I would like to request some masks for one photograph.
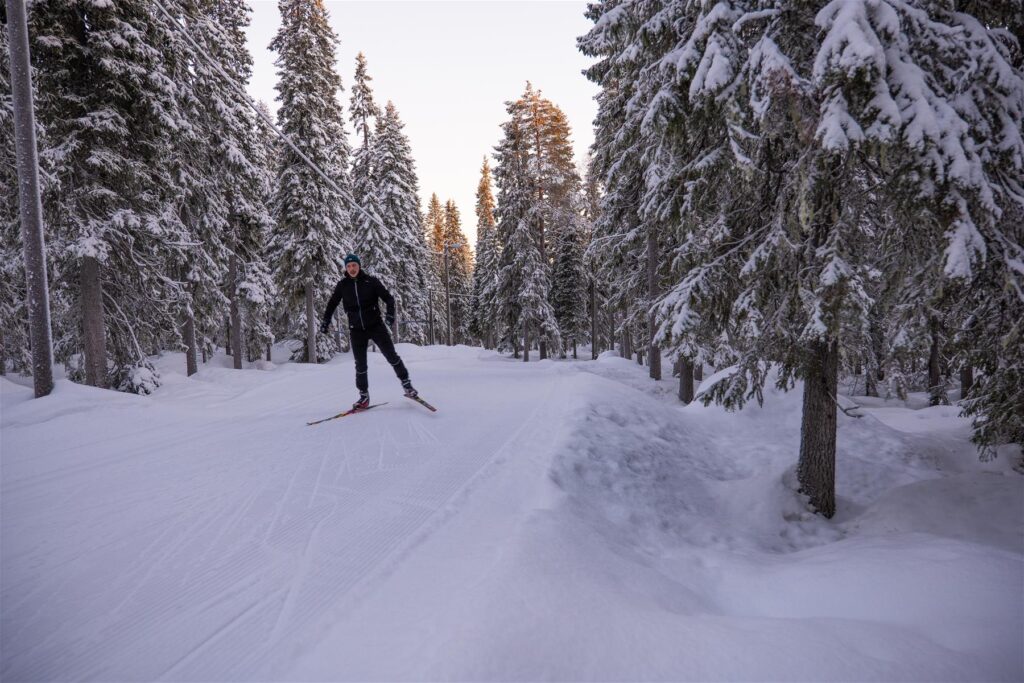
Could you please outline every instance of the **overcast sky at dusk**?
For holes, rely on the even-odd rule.
[[[503,103],[522,94],[527,80],[565,111],[572,125],[578,165],[592,140],[591,124],[596,113],[595,88],[580,72],[591,61],[576,50],[575,39],[587,31],[591,23],[583,16],[586,2],[558,0],[486,1],[389,0],[327,1],[332,25],[341,40],[338,52],[338,67],[344,89],[342,96],[349,132],[348,103],[357,52],[366,54],[375,97],[381,108],[389,98],[398,108],[416,160],[424,209],[431,193],[436,192],[443,201],[451,197],[457,203],[468,238],[475,242],[475,192],[482,160],[500,140],[500,125],[507,117]],[[276,0],[251,0],[253,15],[247,38],[255,61],[250,93],[277,111],[275,55],[267,49],[280,23]]]

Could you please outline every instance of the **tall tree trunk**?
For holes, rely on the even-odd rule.
[[[967,397],[973,386],[973,367],[969,364],[965,363],[960,369],[961,399]]]
[[[946,394],[942,377],[940,363],[940,333],[938,317],[932,314],[929,320],[929,329],[931,342],[928,366],[929,400],[930,405],[948,405],[948,398]]]
[[[272,342],[268,340],[266,346],[266,361],[271,363],[272,359]],[[272,336],[273,325],[273,321],[272,317],[270,313],[268,313],[267,318],[268,330],[271,330],[271,334]]]
[[[100,276],[100,265],[95,258],[87,256],[82,258],[80,274],[80,279],[86,383],[92,386],[107,388],[107,370],[105,336],[105,319],[103,303],[102,283]]]
[[[186,346],[186,364],[187,376],[192,376],[198,372],[197,355],[197,344],[194,315],[190,309],[184,313],[183,335]]]
[[[242,369],[242,341],[243,337],[241,317],[237,291],[238,279],[238,266],[236,254],[232,254],[229,258],[228,288],[229,292],[231,331],[230,335],[234,369]]]
[[[529,359],[530,346],[529,325],[528,321],[524,321],[523,326],[523,361],[528,363]]]
[[[701,362],[698,362],[694,364],[693,374],[695,382],[699,382],[703,380],[703,366]]]
[[[225,319],[224,323],[225,335],[225,355],[231,355],[232,351],[232,345],[231,338],[232,336],[230,311],[229,314]]]
[[[865,376],[865,393],[867,396],[876,397],[878,396],[878,392],[876,374],[876,370],[869,356],[869,361],[864,364]]]
[[[837,410],[836,395],[838,379],[838,345],[836,341],[826,342],[812,342],[808,353],[805,368],[800,450],[797,474],[801,492],[809,496],[811,504],[817,512],[830,519],[835,514],[835,467]]]
[[[314,281],[311,264],[307,263],[306,268],[305,298],[306,304],[307,349],[307,363],[318,363],[317,350],[316,329],[314,299]]]
[[[578,359],[577,352],[577,342],[575,338],[573,338],[572,341],[573,356],[574,360]]]
[[[591,334],[592,360],[596,360],[600,352],[598,336],[598,331],[597,322],[599,313],[597,309],[596,300],[596,284],[592,277],[589,284],[590,304]]]
[[[0,328],[0,376],[6,376],[7,353],[6,346],[4,342],[4,337],[2,328]]]
[[[679,361],[679,382],[678,397],[683,403],[688,404],[694,400],[694,366],[688,359],[681,357]]]
[[[656,237],[652,231],[648,234],[647,243],[647,273],[649,301],[652,305],[660,294],[660,288],[657,275],[658,262],[657,243]],[[654,381],[662,378],[660,349],[654,340],[656,325],[656,316],[652,311],[648,316],[649,338],[650,342],[648,350],[649,362],[649,375]]]

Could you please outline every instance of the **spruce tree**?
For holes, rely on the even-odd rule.
[[[32,4],[33,52],[38,64],[36,114],[52,140],[60,140],[52,176],[61,189],[47,200],[48,237],[59,260],[54,264],[62,290],[55,299],[75,301],[75,314],[62,316],[55,328],[56,359],[70,364],[69,375],[90,384],[140,392],[152,391],[160,379],[147,357],[167,331],[176,328],[177,306],[184,289],[168,265],[178,261],[190,237],[176,209],[183,179],[176,175],[174,141],[186,128],[180,104],[187,95],[172,77],[177,38],[173,28],[150,3],[135,1],[83,5],[65,0],[51,0]]]
[[[462,343],[468,339],[471,313],[472,271],[472,257],[468,241],[462,229],[460,212],[453,200],[447,200],[444,209],[444,242],[447,253],[446,263],[447,267],[444,273],[446,288],[446,296],[450,299],[448,306],[450,311],[452,338],[448,343]]]
[[[352,248],[352,229],[349,213],[342,197],[287,146],[282,151],[275,187],[274,207],[275,232],[272,242],[272,259],[275,279],[282,303],[286,307],[289,337],[305,339],[305,349],[296,352],[296,357],[315,362],[329,359],[336,346],[330,337],[317,335],[317,321],[340,274],[337,257]],[[349,150],[341,105],[336,98],[342,85],[335,69],[335,51],[338,39],[329,25],[325,6],[316,0],[283,0],[280,4],[282,23],[271,45],[278,54],[279,125],[301,150],[345,191],[349,190],[348,175]]]
[[[394,251],[396,237],[385,230],[380,201],[381,194],[378,164],[375,157],[377,142],[375,134],[376,122],[380,120],[380,110],[374,101],[365,56],[361,52],[357,55],[355,75],[350,98],[350,118],[355,130],[358,143],[353,155],[352,177],[353,199],[363,210],[352,213],[354,229],[354,248],[359,252],[362,264],[388,287],[393,287],[398,258]]]
[[[426,322],[428,315],[428,280],[433,264],[425,243],[418,195],[418,180],[408,139],[402,131],[404,126],[394,105],[389,101],[386,106],[384,116],[378,119],[374,160],[382,221],[394,232],[392,251],[394,255],[392,293],[399,305],[399,323],[406,323],[398,338],[425,344],[427,336]]]
[[[735,2],[703,5],[681,1],[615,11],[603,6],[590,10],[596,25],[580,46],[606,58],[589,73],[604,87],[597,150],[605,158],[609,195],[601,209],[628,208],[629,184],[646,180],[636,193],[639,224],[651,220],[673,222],[675,285],[662,297],[660,337],[679,353],[698,351],[737,365],[736,372],[705,395],[734,406],[759,395],[773,363],[781,386],[804,380],[804,408],[798,478],[813,506],[828,517],[834,512],[835,396],[841,353],[871,337],[872,274],[880,260],[909,274],[899,285],[931,307],[942,303],[921,295],[940,281],[978,283],[978,267],[1009,254],[997,220],[1007,178],[1019,177],[1019,137],[991,123],[1020,118],[1021,76],[1010,67],[997,39],[970,16],[925,2],[829,3],[819,13],[810,6]],[[609,233],[629,238],[628,221],[612,221]],[[952,75],[968,65],[980,65],[974,79],[962,80]]]
[[[498,317],[503,336],[513,348],[518,348],[518,340],[522,340],[523,360],[528,362],[531,345],[537,337],[560,343],[557,322],[549,300],[550,288],[549,268],[541,248],[541,227],[543,219],[543,205],[537,201],[536,177],[531,173],[530,149],[534,141],[527,135],[530,131],[522,125],[524,105],[522,100],[508,103],[507,109],[512,118],[502,125],[505,135],[496,152],[495,178],[498,191],[497,216],[499,220],[497,234],[501,249],[496,294]]]
[[[476,260],[473,275],[473,290],[471,322],[471,334],[480,340],[485,348],[493,348],[496,343],[495,328],[497,324],[495,305],[497,273],[500,254],[496,233],[495,202],[493,194],[490,167],[485,156],[481,168],[481,177],[477,188],[475,213],[477,218]]]
[[[444,208],[436,194],[433,193],[428,204],[427,212],[423,222],[426,233],[426,245],[431,258],[431,268],[428,281],[429,299],[433,304],[431,313],[434,327],[435,342],[438,337],[443,335],[447,325],[447,317],[444,295],[444,265],[445,223]]]

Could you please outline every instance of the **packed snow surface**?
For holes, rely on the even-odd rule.
[[[736,411],[677,403],[672,380],[652,382],[637,364],[605,353],[598,361],[519,362],[477,348],[398,346],[419,389],[440,410],[435,414],[404,398],[383,357],[370,354],[371,394],[379,409],[310,427],[304,423],[341,411],[354,399],[352,358],[343,355],[324,366],[265,362],[238,372],[220,355],[189,379],[180,353],[158,359],[166,383],[148,398],[98,390],[61,380],[51,396],[33,401],[29,387],[0,378],[0,560],[0,679],[7,680],[786,680],[1024,680],[1024,479],[1011,468],[1019,453],[980,463],[956,407],[914,408],[895,401],[862,401],[862,419],[839,414],[838,513],[832,521],[808,513],[794,482],[800,427],[800,392],[766,391],[765,404]]]

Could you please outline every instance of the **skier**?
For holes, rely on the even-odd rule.
[[[367,362],[368,343],[372,340],[392,366],[405,391],[405,396],[416,399],[419,393],[412,386],[406,367],[396,352],[388,330],[393,325],[395,316],[395,303],[393,297],[378,279],[361,270],[361,263],[358,255],[349,253],[344,259],[346,273],[338,283],[328,303],[320,330],[326,334],[329,328],[331,319],[339,303],[343,304],[349,323],[351,343],[356,369],[356,385],[360,396],[353,406],[354,410],[367,409],[370,404],[368,389]],[[378,298],[386,304],[385,324],[381,319]]]

